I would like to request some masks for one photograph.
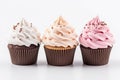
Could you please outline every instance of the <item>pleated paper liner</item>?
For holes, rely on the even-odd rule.
[[[65,66],[73,64],[74,56],[75,51],[76,47],[72,48],[67,48],[59,47],[45,46],[44,47],[45,51],[47,60],[47,62],[49,65],[58,66]]]
[[[22,46],[18,46],[10,44],[8,44],[8,48],[10,53],[12,63],[18,65],[28,65],[35,64],[36,63],[38,54],[39,48],[40,45],[38,43],[38,46],[32,45],[30,47]]]
[[[89,65],[94,65],[92,66],[96,65],[96,66],[108,64],[109,60],[109,58],[112,47],[105,48],[95,49],[87,48],[81,45],[80,46],[82,55],[83,61],[84,64]]]

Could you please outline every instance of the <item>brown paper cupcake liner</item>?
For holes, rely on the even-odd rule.
[[[39,49],[39,44],[38,46],[32,45],[30,47],[22,46],[18,46],[10,44],[8,44],[8,48],[10,53],[12,63],[18,65],[28,65],[35,64],[37,60],[38,53]]]
[[[64,48],[60,49],[62,48],[56,49],[50,49],[45,46],[44,47],[45,51],[47,60],[47,62],[49,65],[58,66],[64,66],[73,64],[74,56],[75,51],[76,47],[75,48],[67,49]]]
[[[97,65],[95,66],[99,65],[103,65],[108,64],[110,54],[112,47],[104,48],[98,49],[94,49],[83,47],[85,46],[80,45],[81,51],[82,53],[83,63],[89,65]]]

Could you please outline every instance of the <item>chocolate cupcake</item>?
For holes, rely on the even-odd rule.
[[[42,40],[44,44],[44,47],[45,51],[48,64],[56,66],[64,66],[73,64],[73,62],[75,50],[78,44],[77,39],[76,41],[77,36],[74,29],[60,16],[54,23],[50,28],[47,28],[43,36]]]
[[[37,28],[33,27],[32,23],[30,23],[26,22],[24,19],[20,22],[16,24],[18,25],[13,26],[13,34],[9,42],[8,47],[10,54],[12,63],[18,65],[28,65],[35,64],[37,60],[38,53],[40,44],[40,35],[36,29]]]
[[[82,54],[83,62],[84,64],[91,65],[103,65],[108,64],[110,53],[113,46],[114,40],[113,36],[110,32],[109,28],[108,28],[106,23],[102,21],[100,21],[98,17],[96,17],[87,24],[86,25],[84,28],[84,29],[81,35],[80,36],[79,41],[80,39],[80,46]]]

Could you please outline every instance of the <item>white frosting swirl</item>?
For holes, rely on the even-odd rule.
[[[60,16],[54,23],[50,28],[47,28],[43,36],[42,40],[45,45],[53,46],[62,47],[69,47],[70,46],[71,47],[79,45],[78,44],[77,39],[76,41],[77,35],[78,34],[76,34],[74,29]]]
[[[9,44],[17,45],[21,46],[24,45],[28,47],[32,44],[37,45],[40,43],[40,35],[36,29],[36,28],[32,26],[32,23],[30,23],[26,22],[23,18],[22,21],[16,24],[18,25],[14,26],[13,27],[13,34],[11,40],[10,39]]]

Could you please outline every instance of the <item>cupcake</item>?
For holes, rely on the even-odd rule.
[[[37,60],[38,53],[40,44],[40,35],[36,29],[32,24],[33,23],[30,23],[26,22],[23,18],[22,21],[18,23],[16,24],[18,25],[13,26],[13,33],[10,40],[8,44],[8,48],[10,53],[12,63],[18,65],[26,65],[35,64]]]
[[[104,21],[100,21],[99,17],[95,17],[97,18],[93,18],[90,22],[87,22],[89,23],[85,25],[84,29],[79,38],[81,51],[84,64],[91,65],[103,65],[108,64],[110,53],[113,46],[114,40],[113,36],[110,32],[109,28],[108,28],[106,23]]]
[[[46,29],[43,36],[42,41],[44,44],[45,54],[46,52],[47,63],[50,65],[58,66],[62,66],[71,65],[73,62],[75,50],[78,44],[77,39],[76,41],[77,36],[75,32],[74,28],[73,28],[60,16],[50,27]]]

